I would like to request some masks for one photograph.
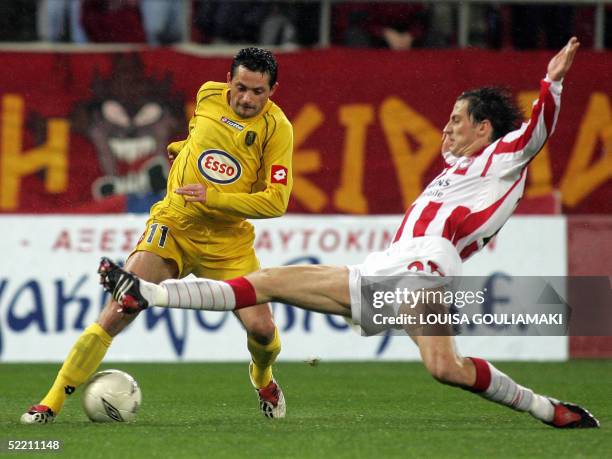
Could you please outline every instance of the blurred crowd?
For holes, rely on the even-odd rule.
[[[0,41],[31,41],[87,43],[147,43],[152,46],[166,45],[186,41],[208,44],[249,43],[267,46],[302,47],[316,46],[319,40],[320,4],[314,0],[306,2],[179,0],[1,0],[0,5]],[[458,3],[410,3],[377,1],[373,2],[334,2],[331,11],[331,44],[337,46],[399,49],[452,47],[457,45]],[[572,35],[577,34],[585,45],[593,44],[594,5],[579,6],[571,4],[507,4],[492,2],[470,4],[469,45],[486,48],[557,49]],[[607,4],[605,46],[612,49],[612,8]]]

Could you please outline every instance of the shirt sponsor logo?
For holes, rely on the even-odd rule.
[[[428,184],[426,188],[420,196],[426,197],[441,198],[444,196],[444,191],[451,185],[451,181],[447,178],[435,178],[432,182]]]
[[[434,179],[427,187],[428,188],[438,187],[443,188],[449,187],[451,185],[451,181],[447,178],[442,178],[438,179]]]
[[[221,116],[221,121],[226,124],[240,131],[242,131],[244,128],[245,127],[235,121],[232,120],[224,116],[222,118]]]
[[[220,184],[227,184],[235,182],[241,175],[241,167],[238,161],[225,151],[212,149],[203,152],[198,159],[198,167],[202,175],[209,181]]]
[[[279,165],[272,165],[271,172],[271,183],[279,183],[287,186],[288,171],[286,167]]]

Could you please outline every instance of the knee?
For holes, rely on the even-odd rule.
[[[440,353],[435,353],[428,357],[424,362],[427,369],[433,378],[440,382],[440,383],[454,385],[460,383],[460,368],[454,355],[447,355]]]
[[[262,319],[253,322],[249,324],[248,331],[249,336],[253,339],[260,344],[265,345],[269,344],[274,338],[276,326],[275,325],[271,318],[260,318]]]

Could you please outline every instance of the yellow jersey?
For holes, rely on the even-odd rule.
[[[246,119],[241,118],[233,111],[228,102],[229,87],[226,83],[206,82],[198,91],[195,112],[189,124],[189,133],[187,139],[169,145],[167,149],[177,155],[169,173],[166,197],[153,208],[152,215],[157,211],[175,211],[183,216],[192,216],[196,222],[202,218],[209,222],[227,225],[239,224],[246,218],[269,218],[283,215],[286,210],[293,182],[291,167],[293,144],[293,132],[291,124],[280,108],[270,99],[257,116]],[[173,191],[182,185],[201,183],[207,187],[206,203],[189,203]]]

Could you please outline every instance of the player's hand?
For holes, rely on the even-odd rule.
[[[204,203],[206,202],[207,188],[202,184],[190,184],[177,188],[173,192],[184,197],[185,201],[190,202],[199,202]]]
[[[572,37],[568,42],[550,61],[548,65],[547,72],[549,79],[553,81],[559,81],[564,78],[564,77],[571,66],[575,55],[580,44],[576,37]]]

